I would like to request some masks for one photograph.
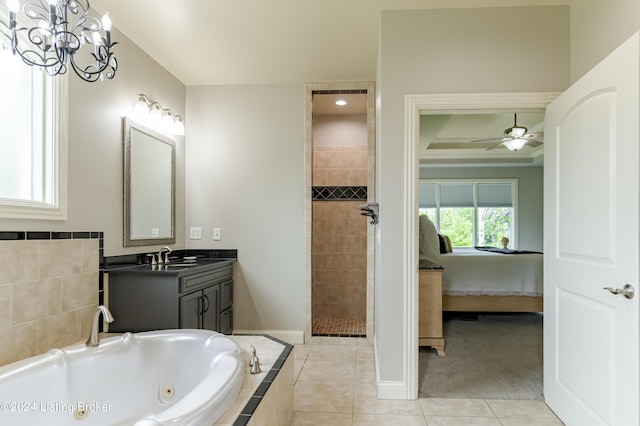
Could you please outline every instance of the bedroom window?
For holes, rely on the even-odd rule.
[[[420,214],[426,214],[432,221],[440,233],[449,237],[454,247],[490,246],[502,247],[501,241],[504,236],[510,239],[509,247],[513,249],[516,245],[515,197],[517,186],[517,180],[441,181],[425,180],[420,182]]]
[[[3,131],[0,143],[0,217],[13,218],[65,219],[66,213],[64,193],[66,189],[66,139],[63,135],[66,128],[66,111],[63,107],[66,103],[66,77],[51,78],[37,68],[27,66],[9,51],[0,47],[0,91],[3,95],[3,99],[10,100],[0,105],[0,127]],[[4,34],[0,30],[0,39]]]

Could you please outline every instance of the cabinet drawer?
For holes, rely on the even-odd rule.
[[[232,279],[232,265],[229,265],[214,271],[208,271],[197,273],[180,278],[180,292],[183,293],[188,292],[227,281]]]
[[[233,281],[228,281],[220,284],[220,310],[222,311],[232,306],[233,302]]]
[[[220,312],[219,325],[219,332],[225,334],[231,334],[233,330],[233,312],[232,307]]]

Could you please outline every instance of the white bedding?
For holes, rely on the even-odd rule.
[[[542,254],[535,253],[519,254],[505,254],[483,251],[472,248],[455,248],[453,253],[441,254],[440,264],[444,267],[443,276],[443,294],[454,296],[467,295],[543,296],[543,269]]]

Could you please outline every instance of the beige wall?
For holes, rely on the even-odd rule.
[[[629,37],[640,29],[640,2],[636,0],[573,0],[571,4],[571,81],[574,82],[621,44]]]
[[[69,86],[69,103],[68,220],[62,221],[0,219],[0,231],[71,231],[97,230],[104,231],[105,256],[141,251],[140,248],[123,248],[123,133],[122,116],[132,113],[138,93],[143,93],[183,116],[185,111],[185,86],[160,66],[138,47],[115,29],[111,38],[119,43],[114,49],[120,67],[114,79],[93,83],[85,83],[70,71]],[[177,145],[176,247],[182,248],[184,243],[184,138],[178,138]],[[149,251],[155,250],[159,247],[148,247]]]
[[[296,333],[301,338],[304,327],[304,135],[305,88],[303,84],[270,85],[188,87],[187,92],[187,115],[189,119],[186,149],[186,218],[187,227],[202,227],[202,240],[186,240],[188,248],[234,248],[238,250],[238,261],[234,273],[234,330],[272,330]],[[222,241],[213,241],[213,227],[221,228]],[[284,338],[282,334],[271,333]]]
[[[99,239],[62,240],[0,241],[0,343],[0,366],[18,360],[46,352],[50,349],[69,345],[88,338],[92,317],[98,304]]]
[[[569,84],[569,9],[563,6],[528,7],[407,11],[386,11],[382,13],[377,87],[378,91],[378,134],[376,150],[376,199],[380,205],[380,222],[377,226],[375,330],[379,380],[393,385],[404,381],[404,349],[403,322],[406,317],[403,305],[403,240],[405,195],[402,190],[404,175],[404,95],[409,94],[518,92],[551,92],[564,90]]]

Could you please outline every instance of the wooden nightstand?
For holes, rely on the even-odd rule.
[[[442,304],[442,276],[443,269],[419,269],[419,346],[430,346],[436,350],[439,356],[445,356],[444,350],[445,342],[443,335]]]

